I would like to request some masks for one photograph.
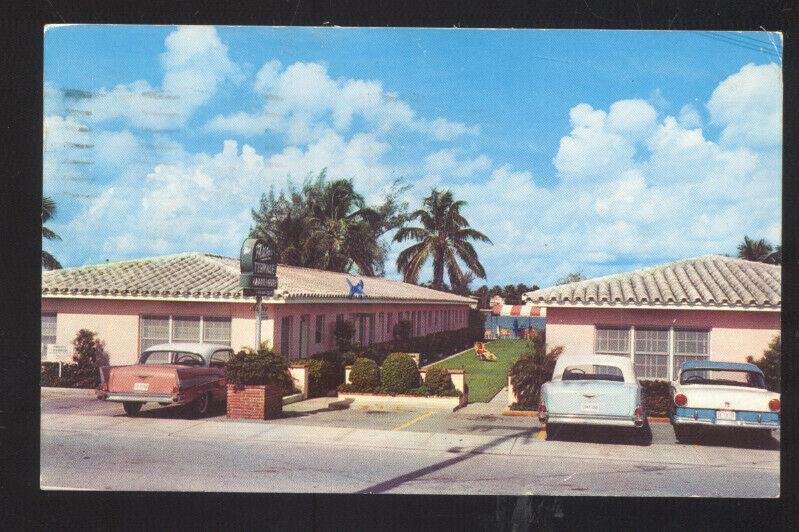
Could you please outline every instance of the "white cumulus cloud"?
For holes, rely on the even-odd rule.
[[[279,61],[273,60],[264,64],[257,73],[253,89],[264,101],[262,107],[254,112],[240,112],[217,115],[206,124],[206,130],[247,135],[254,135],[272,131],[285,134],[291,144],[311,143],[324,135],[331,129],[339,133],[347,133],[352,129],[354,118],[359,117],[367,123],[372,133],[378,134],[401,128],[422,133],[436,140],[450,140],[465,135],[475,135],[480,132],[478,127],[442,118],[429,119],[418,116],[411,106],[395,93],[385,89],[380,81],[331,77],[326,66],[315,62],[297,62],[285,67]]]

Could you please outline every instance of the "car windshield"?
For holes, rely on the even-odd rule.
[[[590,364],[583,364],[565,367],[562,377],[563,380],[596,380],[624,382],[623,373],[620,368],[614,366]]]
[[[746,387],[765,388],[764,378],[762,374],[758,372],[742,370],[727,370],[700,368],[682,371],[680,378],[680,384],[708,384],[725,385]]]
[[[183,351],[174,351],[157,350],[143,352],[140,358],[140,364],[152,365],[159,364],[173,364],[191,366],[203,366],[203,360],[201,356],[195,353]]]

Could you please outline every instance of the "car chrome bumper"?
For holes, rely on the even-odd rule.
[[[699,418],[680,416],[673,416],[672,423],[676,425],[696,425],[741,428],[747,428],[769,430],[780,429],[780,423],[768,421],[760,422],[741,420],[720,420],[704,418]]]
[[[148,394],[132,393],[105,392],[97,394],[97,399],[115,402],[154,402],[165,403],[170,402],[178,403],[183,400],[183,395],[176,395],[168,393],[158,394],[152,393]]]
[[[612,426],[639,427],[643,426],[643,419],[638,420],[632,417],[620,416],[581,415],[579,414],[549,414],[545,419],[546,423],[562,424],[587,425]]]

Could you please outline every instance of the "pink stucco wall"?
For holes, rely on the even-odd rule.
[[[235,349],[255,344],[255,305],[251,303],[189,302],[54,298],[42,298],[42,313],[56,313],[56,344],[70,344],[79,329],[86,328],[96,332],[105,343],[113,364],[123,364],[135,362],[139,349],[140,317],[144,315],[227,317],[231,318],[231,346]],[[332,328],[337,314],[344,314],[348,320],[351,313],[375,313],[375,328],[378,327],[378,313],[393,313],[393,323],[397,322],[399,312],[403,312],[403,319],[408,319],[404,314],[419,311],[440,311],[437,323],[422,320],[421,334],[465,327],[468,321],[468,305],[376,304],[355,301],[351,303],[337,304],[281,304],[263,305],[267,317],[262,322],[262,339],[279,351],[281,346],[281,318],[292,315],[292,338],[288,355],[292,358],[299,358],[299,325],[301,316],[309,316],[309,332],[308,355],[332,348]],[[322,343],[315,343],[316,315],[325,315]],[[374,341],[379,342],[390,338],[385,321],[382,330],[375,333]],[[443,312],[450,313],[444,321]]]
[[[709,357],[715,360],[744,361],[747,355],[759,356],[773,337],[780,333],[780,312],[752,311],[640,309],[559,308],[551,307],[547,309],[546,338],[549,347],[563,345],[568,353],[593,353],[595,343],[595,326],[641,327],[709,330]]]

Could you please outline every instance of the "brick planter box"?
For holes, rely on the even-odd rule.
[[[281,416],[282,410],[282,404],[283,388],[275,386],[255,385],[237,385],[227,384],[227,417],[239,419],[273,419]]]

